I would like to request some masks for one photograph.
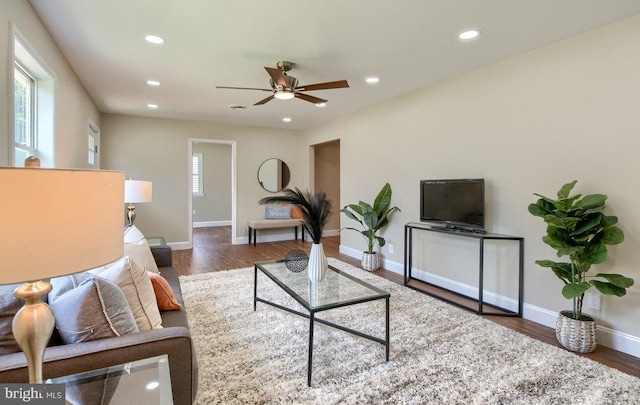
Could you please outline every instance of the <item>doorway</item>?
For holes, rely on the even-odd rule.
[[[313,191],[324,191],[332,204],[332,213],[325,227],[324,236],[338,236],[340,229],[340,211],[341,207],[340,192],[340,140],[335,140],[313,146]]]
[[[193,248],[193,237],[194,219],[203,226],[231,225],[231,244],[237,244],[236,229],[236,141],[208,139],[204,138],[188,138],[188,170],[190,186],[188,200],[189,242],[190,247]],[[207,214],[202,212],[208,203],[224,206],[220,209],[207,210]],[[231,178],[214,180],[219,173],[226,173]],[[226,216],[230,208],[230,219],[215,219],[221,215]],[[200,155],[199,163],[195,163],[194,154],[197,150]],[[195,189],[197,181],[200,186],[199,194]],[[194,198],[203,199],[194,205]],[[208,194],[210,202],[204,202]],[[199,207],[201,211],[201,216],[197,216]],[[193,196],[198,193],[198,197]]]

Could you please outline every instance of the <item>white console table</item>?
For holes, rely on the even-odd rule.
[[[468,231],[439,227],[425,223],[416,223],[414,222],[405,224],[405,229],[404,242],[405,246],[404,265],[404,285],[411,288],[471,311],[481,315],[508,316],[522,317],[523,307],[523,293],[524,241],[523,237]],[[472,238],[478,240],[479,258],[478,271],[479,283],[477,299],[464,296],[463,297],[477,303],[477,308],[460,303],[459,300],[452,300],[425,290],[410,282],[416,280],[440,290],[457,295],[459,294],[416,278],[412,276],[413,231],[435,232],[465,238]],[[517,312],[485,303],[483,298],[484,266],[484,244],[485,240],[509,240],[518,242],[519,252],[518,287],[518,308]],[[500,312],[487,312],[484,308],[485,305],[500,310]]]

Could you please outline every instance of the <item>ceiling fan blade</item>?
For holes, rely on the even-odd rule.
[[[295,97],[315,104],[321,103],[325,103],[329,100],[326,100],[316,97],[308,95],[301,93],[295,93]]]
[[[283,87],[283,88],[287,87],[286,81],[282,72],[282,71],[276,68],[265,67],[265,69],[271,77],[274,83]]]
[[[217,86],[216,87],[216,88],[225,89],[235,89],[248,90],[252,90],[267,91],[271,92],[274,90],[270,89],[254,88],[236,87]]]
[[[328,89],[347,88],[350,86],[346,80],[337,81],[322,83],[313,84],[309,85],[299,86],[294,90],[304,91],[308,91]]]
[[[272,95],[254,104],[254,106],[261,105],[262,105],[274,99],[274,96]]]

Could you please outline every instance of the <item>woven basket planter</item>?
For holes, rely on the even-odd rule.
[[[556,326],[556,336],[560,344],[564,347],[572,351],[580,353],[589,353],[595,350],[597,343],[597,326],[595,321],[590,317],[586,315],[582,315],[582,319],[576,320],[571,317],[572,311],[561,311],[558,316]]]
[[[371,253],[365,252],[363,252],[363,256],[361,261],[361,265],[364,270],[369,271],[373,271],[378,269],[379,267],[379,262],[378,257],[376,252]]]

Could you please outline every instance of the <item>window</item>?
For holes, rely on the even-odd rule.
[[[13,121],[14,141],[14,152],[11,158],[13,166],[23,166],[25,158],[31,155],[38,157],[42,167],[54,167],[54,129],[55,77],[51,71],[30,46],[14,25],[12,25],[13,41],[13,90],[8,93],[13,95],[13,114],[9,117]]]
[[[24,162],[24,159],[30,155],[36,155],[35,120],[35,80],[26,72],[24,68],[15,62],[14,71],[14,128],[15,154],[14,158],[16,162]]]
[[[204,197],[202,176],[203,176],[203,153],[192,153],[192,195],[195,197]]]

